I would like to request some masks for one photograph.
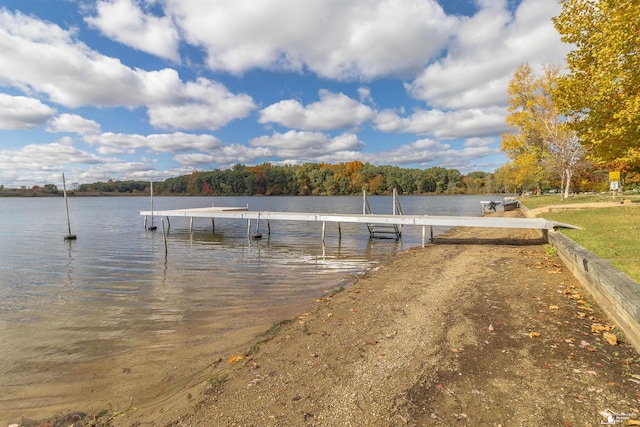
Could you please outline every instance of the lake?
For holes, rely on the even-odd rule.
[[[226,358],[277,321],[289,319],[312,307],[313,301],[384,258],[421,244],[421,227],[404,227],[402,241],[370,239],[365,224],[342,224],[340,238],[336,224],[327,223],[325,245],[321,244],[322,223],[272,221],[268,238],[264,221],[261,225],[262,240],[249,240],[245,221],[216,219],[214,231],[210,219],[194,219],[193,232],[189,231],[189,219],[170,218],[166,255],[160,218],[154,218],[158,231],[145,231],[139,211],[151,209],[148,197],[70,197],[69,204],[72,232],[78,240],[64,241],[68,229],[63,198],[0,198],[0,424],[48,416],[61,411],[92,410],[111,405],[114,410],[126,408],[133,398],[137,407],[180,390],[180,378],[190,378],[218,358]],[[250,210],[343,213],[362,213],[362,197],[155,197],[155,210],[215,206],[248,206]],[[400,196],[404,214],[480,216],[482,196]],[[368,198],[374,213],[392,213],[392,197],[372,196]],[[435,235],[445,230],[434,228]]]

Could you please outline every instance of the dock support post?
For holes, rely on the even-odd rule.
[[[212,227],[212,231],[215,232],[215,221],[213,217],[211,219]]]
[[[426,247],[425,246],[426,232],[426,226],[423,225],[422,228],[422,239],[421,244],[422,242],[422,248]]]
[[[430,240],[432,244],[434,240],[433,230],[433,226],[430,226]]]
[[[270,238],[270,221],[271,220],[267,219],[268,235]]]
[[[165,250],[165,258],[167,257],[168,251],[166,235],[165,227],[164,223],[164,219],[161,219],[162,229],[164,242]]]
[[[366,197],[366,191],[363,187],[363,204],[362,213],[364,216],[367,212],[366,211],[366,202],[367,204]]]
[[[193,228],[193,217],[190,217],[190,233],[192,232]]]
[[[260,213],[258,213],[255,231],[253,235],[251,236],[255,239],[260,239],[262,238],[262,234],[259,232],[260,220]]]
[[[326,242],[325,241],[325,234],[326,226],[326,222],[323,221],[322,226],[322,243]]]
[[[169,216],[166,216],[167,224],[167,230],[171,229],[170,228],[170,221]]]
[[[340,240],[342,236],[341,229],[341,224],[342,223],[338,222],[338,230],[339,234],[339,238]]]
[[[393,206],[392,210],[392,214],[395,215],[397,214],[396,210],[397,202],[397,192],[396,188],[393,188],[392,199]]]
[[[251,232],[250,230],[251,228],[251,220],[249,217],[247,220],[247,235],[250,239]]]
[[[147,227],[147,217],[145,214],[144,218],[144,222],[143,226],[146,231]]]

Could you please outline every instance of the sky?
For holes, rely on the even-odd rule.
[[[543,64],[553,63],[563,68],[569,47],[562,43],[550,19],[561,11],[558,0],[0,0],[0,185],[10,188],[50,184],[61,185],[63,172],[68,186],[110,180],[161,180],[198,171],[229,168],[236,165],[358,162],[414,168],[444,167],[457,169],[464,174],[474,171],[494,171],[507,160],[499,148],[507,109],[507,86],[518,66],[527,62],[535,71]]]

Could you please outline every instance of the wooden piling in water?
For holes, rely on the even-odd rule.
[[[70,220],[69,211],[67,197],[66,183],[64,173],[62,174],[63,182],[63,191],[65,203],[66,210],[66,214],[68,226],[68,235],[64,236],[64,240],[76,240],[77,236],[72,234],[71,235]]]
[[[162,229],[164,243],[165,251],[165,258],[166,258],[168,254],[168,250],[166,234],[164,222],[164,219],[161,219]]]
[[[154,224],[154,214],[153,193],[153,182],[154,181],[150,180],[150,193],[151,213],[151,225],[146,229],[152,231],[157,229],[157,228]]]

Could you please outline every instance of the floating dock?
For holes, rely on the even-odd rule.
[[[207,207],[199,208],[147,211],[141,211],[139,214],[146,217],[153,214],[158,216],[190,218],[190,230],[192,227],[194,218],[210,218],[212,222],[216,219],[235,219],[246,220],[248,233],[250,235],[251,221],[257,221],[256,236],[258,232],[259,221],[266,220],[268,224],[271,220],[323,222],[322,237],[324,243],[325,222],[339,223],[362,223],[367,225],[371,231],[373,225],[391,226],[395,225],[402,226],[407,225],[422,226],[422,243],[424,247],[426,235],[426,227],[431,227],[431,240],[433,240],[433,226],[448,227],[478,227],[524,229],[533,229],[545,232],[558,227],[577,228],[570,225],[539,218],[474,217],[462,216],[440,216],[401,214],[390,215],[382,214],[348,214],[326,213],[286,212],[250,211],[246,208],[230,207]]]

